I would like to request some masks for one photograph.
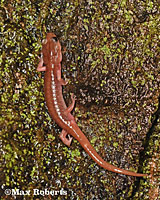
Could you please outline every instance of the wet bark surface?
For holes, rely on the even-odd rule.
[[[0,128],[1,154],[0,158],[1,166],[0,180],[1,188],[1,195],[3,199],[14,199],[14,193],[17,199],[105,199],[109,200],[130,199],[156,199],[160,198],[159,183],[160,166],[159,157],[159,134],[160,130],[159,121],[160,110],[159,106],[160,76],[158,37],[159,14],[158,7],[158,1],[105,1],[79,0],[73,1],[63,0],[49,1],[10,1],[1,1],[0,14],[0,52],[0,61],[1,65],[0,80],[1,112]],[[73,114],[79,126],[99,154],[108,162],[121,168],[150,174],[149,178],[137,178],[108,172],[97,165],[84,151],[77,141],[73,140],[71,147],[66,147],[60,140],[58,136],[62,129],[50,118],[45,104],[43,88],[44,84],[44,74],[36,71],[41,50],[41,43],[47,32],[54,32],[61,42],[63,58],[62,63],[62,70],[63,78],[69,79],[68,85],[62,88],[66,104],[70,103],[70,93],[74,93],[77,99]],[[11,195],[7,193],[9,188]],[[26,191],[31,191],[28,195]]]

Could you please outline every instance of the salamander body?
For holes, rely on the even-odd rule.
[[[95,162],[100,166],[108,170],[113,172],[127,175],[140,177],[148,175],[142,174],[118,168],[112,165],[105,161],[100,157],[76,123],[74,118],[71,112],[73,110],[75,103],[75,99],[73,94],[71,95],[72,101],[71,106],[67,107],[64,100],[62,92],[62,86],[67,84],[67,82],[61,78],[61,63],[62,59],[61,46],[59,41],[54,33],[48,33],[45,40],[42,43],[42,56],[39,63],[37,70],[40,71],[45,71],[44,91],[45,95],[46,104],[48,108],[49,113],[51,117],[62,129],[60,136],[60,138],[66,146],[70,146],[73,137],[78,140],[81,145],[84,149]]]

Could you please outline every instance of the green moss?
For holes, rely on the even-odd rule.
[[[114,142],[113,145],[116,149],[117,148],[119,144],[116,142]]]
[[[2,36],[0,62],[1,67],[0,78],[0,91],[2,112],[0,117],[2,148],[4,152],[1,159],[4,176],[1,180],[2,187],[20,188],[27,189],[37,187],[42,188],[46,185],[51,188],[56,187],[55,180],[60,180],[61,186],[73,191],[73,196],[68,192],[67,198],[78,198],[84,194],[89,198],[105,198],[110,199],[117,198],[126,199],[132,196],[132,190],[136,191],[133,199],[137,198],[142,199],[148,197],[146,193],[149,182],[140,181],[138,189],[134,188],[134,179],[130,178],[125,180],[125,187],[118,185],[118,180],[115,184],[111,184],[114,174],[106,171],[104,176],[102,167],[96,168],[95,162],[80,154],[82,150],[78,142],[73,141],[71,148],[65,147],[58,138],[58,134],[61,130],[51,119],[46,110],[43,88],[43,74],[36,72],[38,57],[42,46],[41,41],[45,36],[46,32],[51,31],[56,33],[62,44],[63,62],[63,73],[70,81],[63,91],[66,100],[70,92],[74,92],[77,97],[76,109],[74,114],[78,124],[90,138],[96,149],[101,149],[102,154],[114,159],[109,161],[118,163],[117,158],[112,152],[112,148],[121,156],[121,150],[131,150],[131,155],[125,157],[134,172],[139,163],[134,154],[138,155],[141,144],[136,146],[133,156],[131,146],[127,146],[127,137],[131,138],[129,142],[135,141],[135,138],[141,142],[152,123],[153,110],[158,109],[159,102],[157,101],[159,92],[158,85],[158,42],[158,5],[156,1],[145,1],[130,2],[125,0],[116,2],[94,1],[53,1],[45,0],[44,2],[16,1],[9,2],[1,1],[1,18],[0,27]],[[158,128],[149,142],[146,154],[150,157],[159,154]],[[137,135],[129,134],[132,126],[136,126]],[[146,171],[150,171],[148,162],[144,160],[143,165]],[[124,112],[125,118],[119,116],[121,108]],[[98,191],[105,191],[101,195]],[[117,191],[121,191],[117,197]],[[134,165],[132,160],[136,160]]]
[[[80,153],[78,149],[74,149],[76,150],[72,150],[71,154],[73,158],[76,157],[80,156]]]

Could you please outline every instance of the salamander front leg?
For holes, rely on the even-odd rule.
[[[60,84],[63,85],[67,85],[68,81],[69,80],[65,80],[61,78],[61,70],[57,70],[57,78]]]
[[[60,138],[65,145],[70,146],[71,143],[73,138],[71,136],[63,129],[59,137],[60,137]],[[68,134],[68,138],[66,137],[67,135]]]
[[[69,80],[65,80],[61,78],[59,81],[61,85],[67,85],[68,81]]]
[[[38,65],[37,70],[37,71],[41,72],[39,71],[46,71],[46,66],[43,66],[44,63],[43,58],[40,58],[40,61]]]

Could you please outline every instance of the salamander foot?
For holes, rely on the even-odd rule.
[[[71,143],[73,138],[63,129],[59,137],[60,137],[60,138],[65,145],[70,146]],[[67,135],[68,137],[69,138],[66,137]]]

